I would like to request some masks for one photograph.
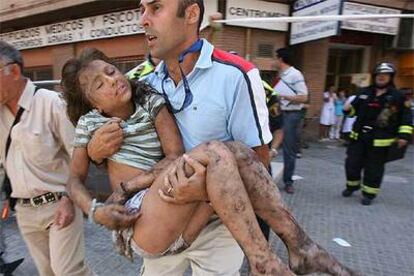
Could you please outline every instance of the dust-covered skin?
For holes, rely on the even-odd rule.
[[[237,142],[229,142],[225,144],[235,156],[240,174],[256,214],[266,221],[275,233],[280,237],[287,247],[289,255],[289,263],[291,270],[300,275],[319,272],[342,276],[353,275],[357,275],[353,271],[339,263],[335,258],[330,255],[322,248],[312,241],[300,226],[284,204],[277,187],[268,173],[266,169],[258,159],[254,151],[248,148],[244,144]]]
[[[261,231],[255,216],[254,211],[247,192],[244,187],[235,158],[231,151],[222,142],[210,142],[198,147],[195,152],[189,153],[192,157],[197,159],[202,163],[206,165],[206,189],[211,204],[213,208],[241,246],[249,261],[252,275],[295,275],[278,258],[270,249],[268,244]]]

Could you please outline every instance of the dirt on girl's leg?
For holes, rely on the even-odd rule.
[[[233,155],[223,143],[219,142],[209,142],[189,153],[189,156],[201,162],[206,165],[206,190],[211,204],[213,208],[230,231],[242,248],[249,261],[253,275],[293,275],[286,265],[283,264],[271,250],[260,229],[251,204],[241,179],[236,162]]]
[[[273,231],[280,237],[287,247],[289,255],[289,263],[292,270],[298,274],[306,274],[316,272],[322,272],[340,276],[355,275],[352,271],[338,262],[335,258],[330,255],[322,248],[312,241],[285,206],[278,190],[267,170],[259,160],[253,150],[247,148],[244,144],[236,142],[230,142],[225,144],[234,155],[237,161],[240,174],[242,178],[255,212],[270,225]]]

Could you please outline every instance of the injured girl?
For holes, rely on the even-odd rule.
[[[142,82],[130,83],[102,52],[95,49],[84,50],[80,58],[68,60],[63,69],[62,82],[70,119],[76,126],[76,131],[68,190],[73,201],[95,222],[116,230],[114,239],[122,254],[131,257],[132,251],[144,257],[149,258],[178,253],[190,246],[215,212],[246,253],[253,275],[289,275],[322,272],[334,275],[355,275],[352,271],[341,264],[307,236],[283,203],[278,190],[267,171],[251,149],[238,142],[221,142],[213,141],[200,145],[185,154],[178,128],[161,95]],[[95,204],[85,186],[90,161],[87,146],[94,132],[104,124],[119,123],[125,136],[121,148],[105,162],[114,193],[105,204]],[[206,197],[186,204],[172,204],[162,198],[161,190],[165,190],[165,183],[174,183],[177,179],[166,179],[172,172],[188,176],[197,171],[205,171],[202,188]],[[271,250],[258,225],[255,213],[265,220],[286,245],[289,253],[289,267],[282,263]],[[123,216],[129,216],[136,220],[131,226],[126,228],[116,223],[116,219]],[[167,192],[173,195],[173,187],[167,187]]]

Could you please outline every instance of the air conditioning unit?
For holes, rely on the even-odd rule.
[[[414,19],[412,18],[402,18],[400,21],[400,25],[399,32],[397,36],[395,36],[393,43],[393,48],[404,50],[414,50]]]

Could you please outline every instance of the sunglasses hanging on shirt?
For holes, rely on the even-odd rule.
[[[185,98],[183,104],[180,109],[175,109],[172,105],[169,99],[167,94],[164,89],[164,84],[165,80],[169,77],[165,64],[164,67],[165,76],[162,82],[162,89],[163,95],[166,101],[169,108],[173,114],[179,113],[191,104],[193,100],[193,95],[190,88],[188,81],[180,64],[184,61],[184,59],[188,54],[197,52],[201,51],[203,45],[203,41],[199,39],[179,56],[179,67],[184,88],[185,92]]]

